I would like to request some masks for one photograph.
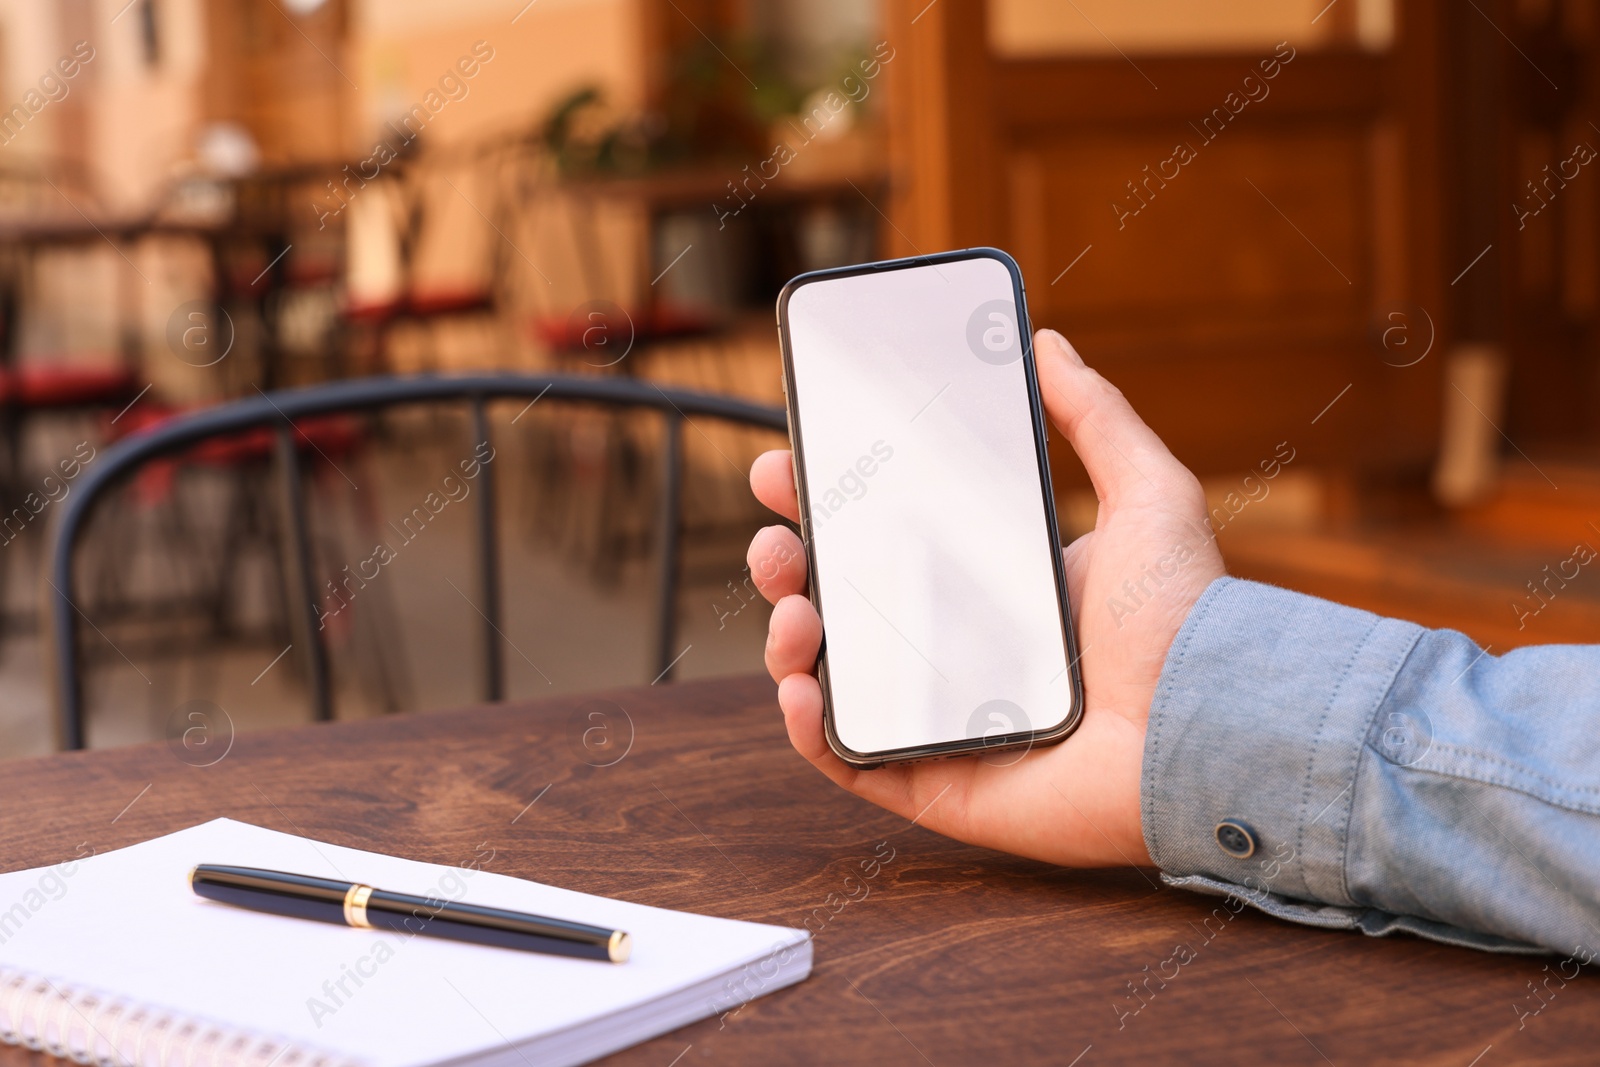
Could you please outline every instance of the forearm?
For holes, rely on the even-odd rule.
[[[1382,934],[1401,929],[1447,941],[1506,951],[1552,950],[1589,956],[1600,943],[1600,900],[1590,889],[1600,877],[1600,702],[1593,689],[1600,672],[1600,648],[1566,646],[1526,649],[1494,658],[1457,632],[1434,631],[1255,583],[1222,578],[1206,591],[1172,646],[1151,711],[1142,782],[1142,822],[1150,854],[1173,884],[1238,896],[1287,919]],[[1245,827],[1249,840],[1224,832],[1236,855],[1219,843],[1217,826],[1230,819]]]

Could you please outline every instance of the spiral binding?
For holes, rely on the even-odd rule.
[[[45,977],[0,967],[0,1041],[95,1067],[361,1067],[359,1061],[119,998]]]

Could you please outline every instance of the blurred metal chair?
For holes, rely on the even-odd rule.
[[[301,476],[297,421],[418,404],[460,402],[470,406],[474,443],[491,441],[487,405],[491,400],[509,398],[568,400],[614,408],[655,410],[664,418],[658,548],[656,662],[662,679],[671,679],[675,643],[683,468],[683,422],[696,415],[782,432],[788,427],[784,411],[735,398],[661,388],[649,382],[623,378],[496,374],[368,378],[271,393],[184,415],[127,438],[103,453],[67,499],[53,538],[45,597],[54,656],[53,679],[60,748],[84,748],[84,698],[73,555],[91,514],[106,494],[148,462],[185,452],[218,438],[265,430],[273,435],[278,504],[283,522],[291,622],[310,689],[313,714],[320,721],[334,717],[326,649],[318,633],[311,545]],[[485,701],[499,701],[506,691],[501,629],[500,571],[494,471],[490,463],[482,489],[475,497],[482,692]]]

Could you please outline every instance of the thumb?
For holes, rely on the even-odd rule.
[[[1159,493],[1177,474],[1187,478],[1187,473],[1154,432],[1143,421],[1116,387],[1085,364],[1071,344],[1055,330],[1043,329],[1036,333],[1034,351],[1043,402],[1053,424],[1067,439],[1084,464],[1099,499],[1111,506],[1142,494]]]

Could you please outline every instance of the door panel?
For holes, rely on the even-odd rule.
[[[1449,327],[1436,284],[1418,280],[1441,270],[1429,235],[1433,209],[1408,194],[1429,171],[1431,141],[1411,134],[1434,117],[1426,97],[1406,87],[1429,78],[1427,56],[1402,37],[1390,51],[1368,53],[1351,44],[1313,48],[1292,41],[1256,52],[971,60],[971,42],[985,15],[979,0],[943,0],[933,8],[890,2],[888,29],[898,51],[890,101],[894,198],[886,242],[903,255],[963,244],[997,244],[1014,252],[1025,271],[1035,325],[1059,328],[1122,389],[1182,459],[1203,475],[1247,471],[1284,439],[1317,464],[1420,482],[1436,452],[1442,379],[1438,357],[1409,366],[1383,343],[1384,330],[1399,324],[1423,351]],[[962,108],[942,111],[938,139],[923,134],[929,102],[960,97]],[[1407,9],[1412,28],[1425,24],[1420,7]],[[1060,470],[1078,470],[1064,453]]]

